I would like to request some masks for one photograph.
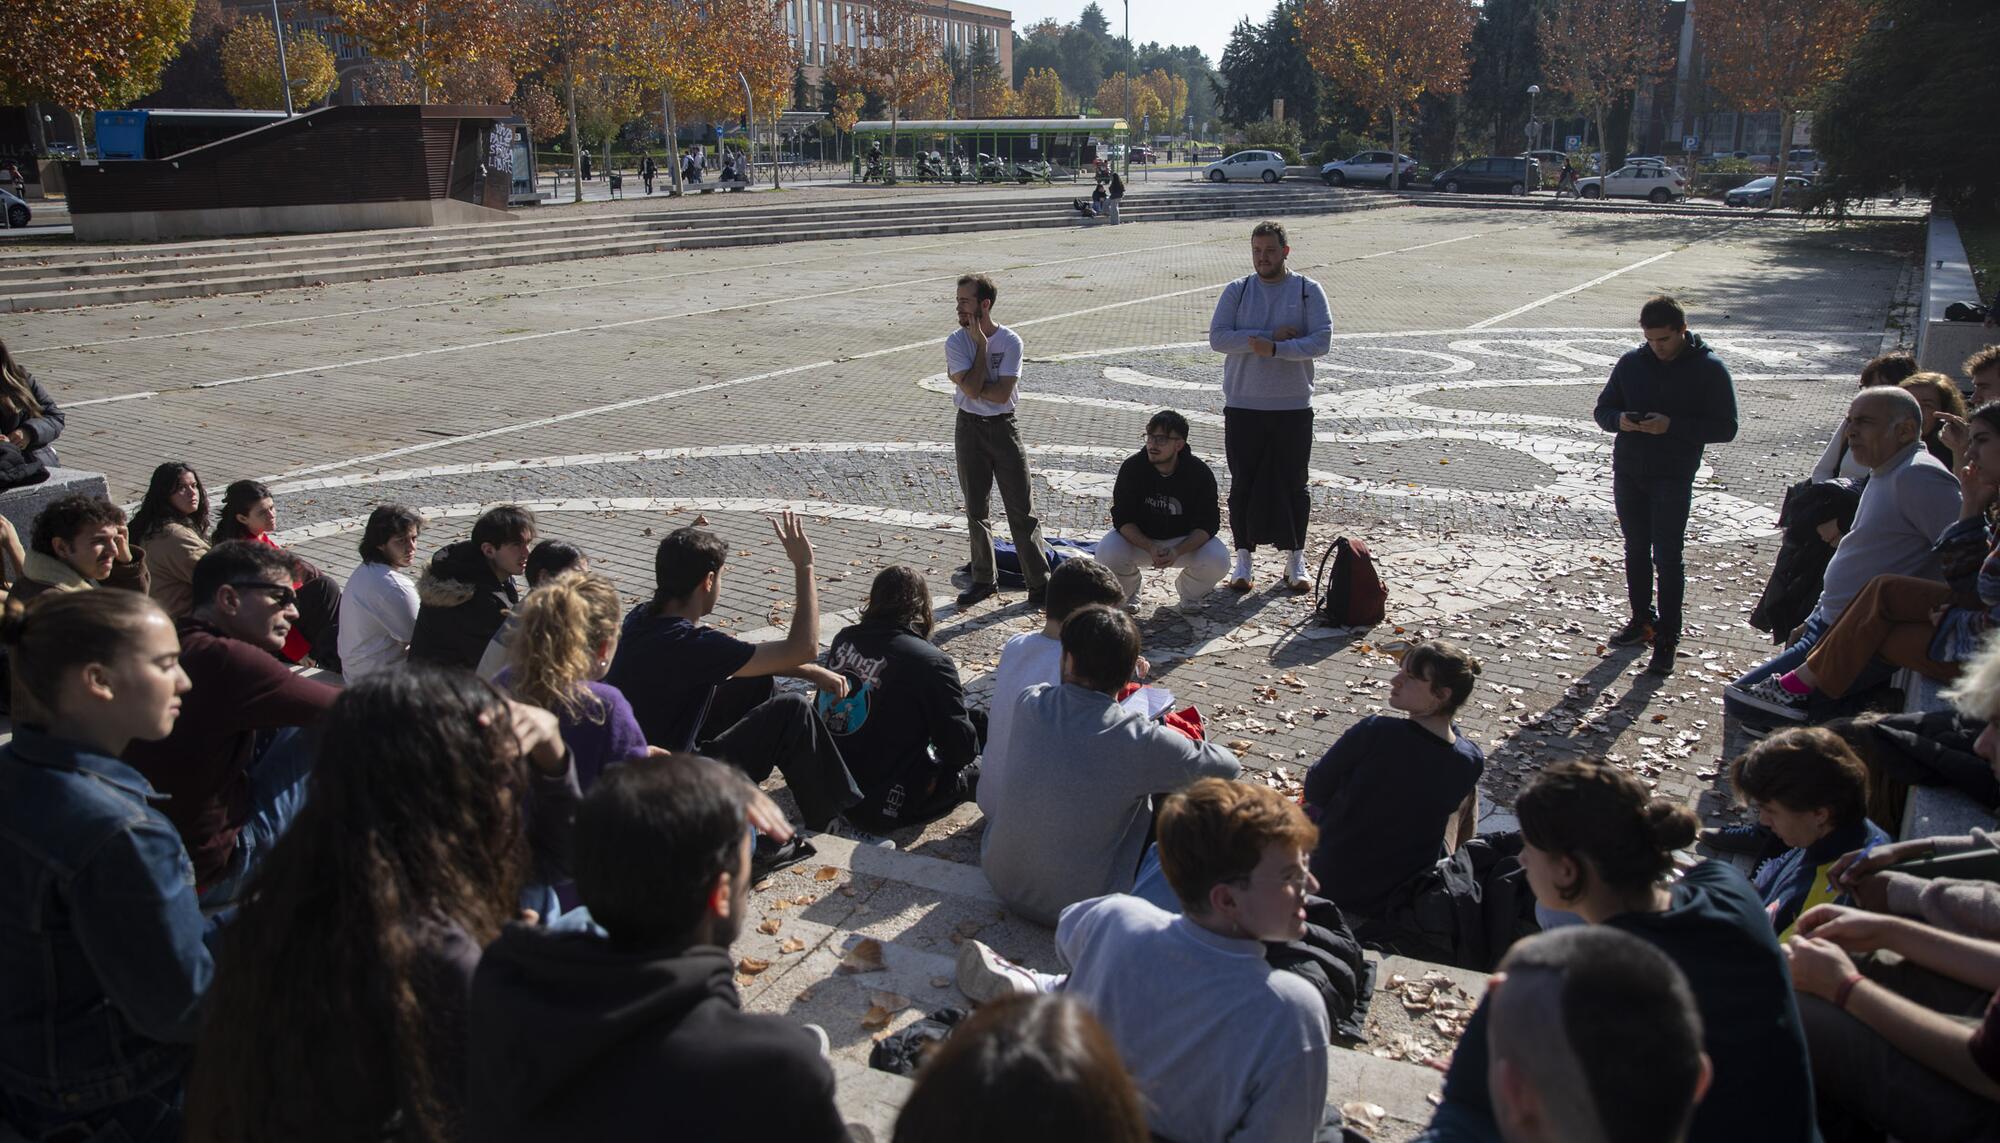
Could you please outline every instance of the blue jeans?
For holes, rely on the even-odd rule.
[[[1740,687],[1748,687],[1766,678],[1792,671],[1803,664],[1812,649],[1831,627],[1821,618],[1816,610],[1804,623],[1801,637],[1776,655],[1739,677],[1733,685]]]
[[[233,904],[243,892],[257,864],[283,834],[305,804],[307,783],[317,752],[317,741],[300,727],[279,729],[249,768],[251,795],[250,813],[237,835],[236,848],[228,870],[202,893],[201,904],[205,913]]]

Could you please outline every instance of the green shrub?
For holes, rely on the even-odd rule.
[[[1284,157],[1288,165],[1298,166],[1303,165],[1301,154],[1303,140],[1296,122],[1288,119],[1277,121],[1266,118],[1246,125],[1243,129],[1243,149],[1259,149],[1276,151]]]

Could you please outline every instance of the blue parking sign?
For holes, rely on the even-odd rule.
[[[1683,139],[1683,148],[1684,152],[1691,153],[1697,152],[1699,148],[1699,136],[1689,135]]]
[[[1581,136],[1576,135],[1566,136],[1565,151],[1575,152],[1580,150],[1582,144],[1582,140]]]

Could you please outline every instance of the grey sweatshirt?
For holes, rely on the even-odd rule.
[[[993,889],[1015,912],[1052,926],[1063,908],[1079,900],[1132,890],[1150,819],[1150,795],[1178,789],[1204,776],[1235,778],[1241,770],[1235,754],[1215,743],[1197,743],[1179,732],[1120,707],[1109,695],[1067,683],[1031,685],[1017,697],[1005,759],[990,759],[1007,778],[998,791],[981,790],[981,806],[987,817],[980,862]]]
[[[1057,930],[1057,949],[1071,969],[1062,993],[1083,1003],[1103,1023],[1140,1088],[1154,1137],[1182,1143],[1309,1143],[1324,1118],[1328,1082],[1329,1026],[1324,1002],[1303,976],[1270,967],[1261,942],[1224,937],[1135,897],[1114,895],[1078,903],[1065,910]]]
[[[1325,292],[1316,281],[1290,272],[1280,282],[1270,285],[1254,274],[1225,286],[1212,317],[1208,340],[1213,351],[1225,354],[1223,388],[1226,407],[1256,410],[1296,410],[1309,408],[1313,391],[1313,359],[1329,352],[1333,324]],[[1300,336],[1277,343],[1275,357],[1256,356],[1249,347],[1252,336],[1269,339],[1274,331],[1287,326],[1304,331]]]

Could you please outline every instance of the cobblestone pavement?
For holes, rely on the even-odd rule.
[[[1219,287],[1247,272],[1247,221],[1229,221],[659,254],[263,294],[0,317],[0,336],[71,409],[64,462],[107,472],[116,494],[134,499],[157,460],[191,459],[212,491],[243,475],[274,482],[285,539],[323,567],[344,575],[369,505],[393,498],[433,516],[424,548],[461,536],[482,504],[530,502],[548,534],[577,540],[633,599],[648,592],[656,538],[702,511],[736,549],[718,623],[748,633],[788,621],[791,577],[761,515],[788,506],[808,514],[827,608],[855,609],[874,570],[892,560],[923,568],[942,601],[966,555],[941,354],[957,274],[985,270],[1000,283],[999,316],[1027,340],[1021,426],[1031,451],[1038,511],[1050,533],[1093,540],[1107,527],[1111,477],[1154,408],[1176,406],[1193,421],[1193,447],[1220,465],[1220,363],[1204,339]],[[1407,208],[1290,219],[1293,266],[1327,284],[1337,321],[1334,352],[1321,364],[1313,470],[1314,544],[1351,534],[1370,540],[1391,591],[1388,622],[1366,633],[1311,626],[1307,600],[1273,591],[1276,562],[1262,563],[1251,595],[1215,594],[1194,617],[1171,609],[1172,588],[1149,577],[1140,616],[1156,681],[1191,703],[1272,782],[1289,784],[1356,718],[1383,706],[1396,641],[1441,634],[1474,645],[1486,669],[1463,726],[1489,753],[1485,792],[1503,816],[1520,781],[1554,757],[1605,756],[1712,813],[1723,733],[1720,685],[1770,646],[1743,622],[1770,566],[1776,506],[1837,422],[1861,362],[1897,340],[1919,232],[1907,222],[1830,229],[1788,221],[1576,216]],[[1742,434],[1708,453],[1691,524],[1689,620],[1679,672],[1665,681],[1642,675],[1637,651],[1607,651],[1601,637],[1623,619],[1622,569],[1609,495],[1609,440],[1588,418],[1598,385],[1635,334],[1638,305],[1661,290],[1676,294],[1737,375]],[[943,608],[939,638],[979,696],[1004,637],[1040,626],[1016,592],[962,614]],[[976,812],[969,808],[904,843],[960,861],[976,858]]]

